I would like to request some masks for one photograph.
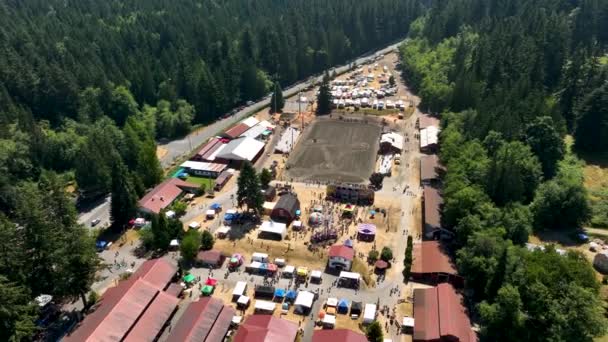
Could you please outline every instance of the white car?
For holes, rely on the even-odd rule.
[[[98,218],[96,218],[92,220],[91,223],[91,227],[94,227],[100,223],[102,221]]]

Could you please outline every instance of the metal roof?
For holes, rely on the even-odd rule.
[[[280,318],[269,315],[263,315],[259,314],[249,316],[240,327],[234,337],[233,342],[265,342],[272,341],[291,342],[295,340],[298,330],[298,326],[293,322]]]
[[[170,205],[174,200],[182,194],[184,188],[199,188],[196,184],[189,183],[176,178],[171,178],[158,185],[139,200],[138,204],[140,208],[143,208],[149,211],[158,214],[163,209]]]
[[[435,154],[430,155],[422,156],[420,162],[420,166],[421,180],[424,181],[429,180],[433,180],[438,178],[438,171],[440,167],[439,160],[438,156]]]
[[[206,162],[192,161],[187,161],[180,165],[180,167],[187,168],[192,170],[201,171],[214,172],[219,173],[223,171],[227,168],[227,164],[215,163]]]
[[[450,259],[450,258],[443,250],[439,241],[424,241],[414,245],[413,256],[412,273],[443,273],[456,275],[457,271]]]
[[[131,276],[133,278],[141,278],[154,285],[159,289],[162,290],[169,284],[173,277],[177,272],[177,267],[165,259],[163,258],[158,258],[145,261]]]
[[[124,340],[124,342],[141,342],[146,341],[153,342],[162,330],[165,324],[175,310],[180,299],[164,292],[159,292],[157,296],[138,321]]]
[[[437,144],[438,142],[439,128],[435,126],[430,126],[420,130],[420,148],[424,148],[428,146]]]
[[[424,221],[425,225],[435,228],[441,228],[441,207],[443,204],[443,198],[439,191],[432,187],[428,186],[424,186],[423,194],[424,206]]]
[[[353,248],[342,245],[334,245],[330,247],[328,255],[330,258],[333,257],[340,257],[352,261],[354,257],[354,250]]]
[[[224,134],[226,136],[233,139],[238,137],[249,129],[250,127],[249,125],[242,123],[240,123],[236,125],[225,131]]]
[[[260,151],[264,148],[265,144],[263,142],[247,137],[236,139],[231,141],[227,144],[225,146],[217,156],[219,158],[231,160],[245,160],[252,161]]]
[[[433,117],[429,115],[421,115],[419,119],[419,128],[422,129],[431,126],[439,127],[440,125],[440,120],[437,118]]]
[[[475,332],[471,329],[471,325],[465,309],[461,302],[461,298],[450,284],[444,283],[432,288],[414,290],[414,330],[413,339],[421,341],[432,341],[445,340],[465,342],[476,342],[477,338]]]
[[[207,341],[215,342],[216,341],[221,341],[226,334],[231,321],[235,313],[234,309],[225,306],[221,300],[210,297],[205,297],[191,303],[171,331],[170,335],[167,339],[168,342],[173,341],[177,342],[194,341],[200,342]],[[217,339],[218,335],[222,338]],[[226,313],[222,314],[224,310]]]

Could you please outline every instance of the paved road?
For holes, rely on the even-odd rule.
[[[270,101],[269,96],[260,101],[244,108],[235,114],[227,118],[219,120],[201,129],[191,133],[186,137],[182,139],[172,141],[166,144],[159,145],[159,147],[166,149],[167,153],[161,158],[161,165],[165,168],[171,166],[173,162],[188,154],[195,148],[205,142],[205,141],[219,132],[224,130],[245,117],[258,111],[269,105]],[[310,85],[322,81],[322,75],[317,75],[287,88],[283,93],[285,98],[295,95],[300,91],[302,91]],[[355,60],[356,64],[359,65],[381,54],[385,54],[396,49],[401,43],[401,41],[379,50],[374,53],[368,54]],[[335,67],[329,70],[332,74],[334,72],[341,74],[349,70],[349,65]]]

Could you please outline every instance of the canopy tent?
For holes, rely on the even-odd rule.
[[[216,214],[216,211],[212,209],[210,209],[206,211],[206,217],[209,218],[214,218]]]
[[[192,274],[187,274],[181,279],[186,283],[191,283],[195,281],[196,277]]]
[[[96,247],[98,250],[102,250],[105,249],[108,243],[106,241],[100,240],[101,241],[96,241]]]
[[[237,300],[238,298],[242,296],[246,293],[247,283],[248,282],[243,281],[239,281],[235,286],[232,293],[233,299],[233,301]]]
[[[326,305],[330,307],[336,307],[338,303],[338,300],[339,299],[331,297],[333,298],[328,298],[326,302]]]
[[[192,222],[187,226],[191,229],[197,229],[201,227],[199,226],[201,226],[199,222],[195,221]]]
[[[206,285],[202,288],[202,290],[201,291],[204,297],[205,296],[210,296],[212,295],[214,290],[214,286]]]
[[[297,298],[297,292],[294,290],[288,290],[285,296],[288,300],[295,300],[293,299]]]
[[[297,231],[301,230],[303,227],[302,221],[297,220],[292,223],[292,229],[296,230]]]
[[[343,271],[341,271],[339,275],[339,279],[340,278],[355,280],[360,280],[361,277],[359,273]]]
[[[365,305],[365,307],[363,317],[363,324],[369,324],[373,322],[376,318],[376,305],[374,304],[369,304],[369,303]]]
[[[205,284],[206,285],[212,286],[216,286],[218,281],[217,279],[209,277],[206,281]]]
[[[353,301],[351,305],[350,312],[351,315],[360,315],[362,311],[362,302]]]
[[[229,262],[230,267],[234,267],[239,266],[243,263],[243,258],[241,254],[235,253],[230,257]]]
[[[310,214],[309,219],[309,224],[312,226],[317,226],[322,224],[323,220],[323,216],[322,214],[317,212],[314,212]]]
[[[275,310],[276,304],[272,302],[263,300],[256,300],[255,305],[255,312],[260,313],[271,313]]]
[[[291,265],[287,265],[282,272],[284,276],[292,277],[295,271],[295,267]]]
[[[332,328],[335,326],[336,322],[336,316],[331,314],[326,314],[323,318],[322,323],[324,327],[327,327]]]
[[[266,236],[273,239],[277,238],[282,239],[287,235],[287,231],[286,224],[272,221],[266,221],[262,223],[259,229],[259,238],[263,238]]]
[[[336,308],[334,307],[327,307],[326,309],[326,313],[330,315],[335,315],[336,313]]]
[[[372,241],[375,239],[376,231],[376,226],[372,224],[366,223],[362,223],[364,224],[359,224],[357,237],[359,240],[366,241]]]
[[[275,264],[280,267],[284,266],[285,264],[285,259],[283,258],[275,258],[274,263]]]
[[[306,291],[300,291],[297,296],[294,305],[295,305],[294,312],[294,313],[299,314],[307,314],[312,307],[315,296],[312,292]]]
[[[215,232],[218,237],[224,237],[230,232],[231,228],[227,226],[220,226]]]
[[[263,262],[267,262],[268,260],[268,254],[264,253],[254,252],[252,255],[252,261]]]
[[[212,203],[209,208],[216,211],[221,210],[222,206],[218,203]]]
[[[348,312],[349,304],[347,299],[340,299],[338,303],[337,308],[338,313],[345,314]]]
[[[246,307],[249,305],[250,299],[248,296],[242,295],[238,298],[237,303],[237,305],[242,307]]]
[[[271,298],[274,296],[275,288],[272,286],[267,286],[261,285],[255,287],[255,297],[258,298],[258,297],[265,298]]]
[[[311,273],[311,281],[318,283],[320,283],[322,280],[322,272],[317,270],[313,270]]]
[[[304,267],[298,267],[296,273],[298,277],[302,277],[304,278],[308,276],[308,268]]]
[[[173,239],[172,241],[171,239],[169,246],[172,247],[178,247],[179,245],[179,241],[177,239]]]
[[[407,329],[413,329],[414,327],[414,318],[410,317],[403,317],[402,324],[402,328]]]
[[[286,291],[284,289],[278,288],[276,290],[275,288],[274,296],[277,298],[284,298],[286,293]]]

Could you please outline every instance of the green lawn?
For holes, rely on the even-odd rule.
[[[196,184],[201,185],[205,184],[205,188],[208,189],[212,188],[214,185],[214,180],[210,178],[200,177],[194,176],[190,176],[184,181]]]

